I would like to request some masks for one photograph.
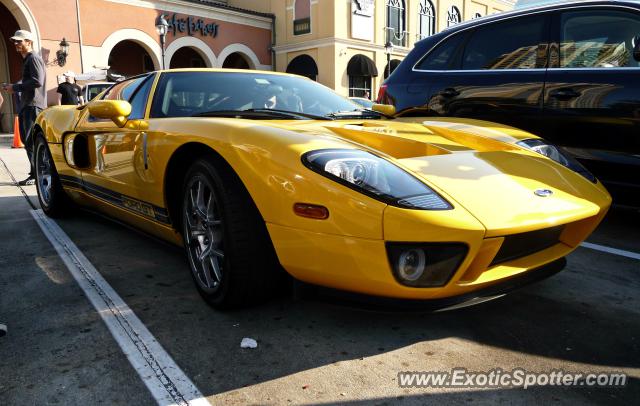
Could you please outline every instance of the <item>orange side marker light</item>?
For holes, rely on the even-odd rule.
[[[305,203],[295,203],[293,209],[294,213],[302,217],[323,220],[329,218],[329,210],[323,206]]]

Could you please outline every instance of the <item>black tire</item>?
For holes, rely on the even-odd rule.
[[[281,282],[282,276],[274,249],[267,232],[265,223],[250,196],[235,173],[223,163],[217,162],[214,157],[197,160],[188,170],[183,183],[181,212],[182,220],[182,234],[184,238],[185,249],[193,278],[199,293],[209,304],[218,309],[229,309],[244,306],[262,301],[273,295]]]
[[[36,140],[34,151],[36,186],[39,201],[42,209],[45,214],[51,217],[60,217],[67,213],[70,202],[63,189],[46,141],[42,135],[38,134]]]

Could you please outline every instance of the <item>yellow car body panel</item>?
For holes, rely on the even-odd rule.
[[[150,118],[151,96],[143,119],[131,120],[121,128],[109,120],[91,120],[88,109],[56,107],[45,110],[36,122],[49,143],[52,156],[66,192],[78,203],[92,207],[175,244],[183,243],[169,207],[166,181],[171,160],[182,147],[197,145],[221,156],[240,178],[264,220],[280,262],[284,269],[299,280],[349,291],[394,298],[429,299],[461,295],[504,280],[549,263],[568,254],[593,231],[608,210],[612,200],[600,183],[596,184],[545,157],[515,144],[519,141],[538,137],[505,125],[465,119],[403,118],[392,120],[252,120],[232,118]],[[452,210],[413,210],[391,206],[310,170],[302,163],[303,154],[320,149],[356,149],[368,151],[406,170],[451,203]],[[421,288],[405,286],[395,279],[385,245],[389,242],[453,242],[466,244],[468,252],[449,281],[443,287]],[[521,258],[490,265],[503,243],[503,237],[563,225],[564,229],[557,244]],[[79,135],[86,137],[90,167],[81,170],[70,165],[72,152],[64,141]],[[323,220],[302,217],[293,212],[294,203],[307,203],[327,207],[330,216]],[[550,189],[554,195],[540,198],[533,193],[539,189]]]

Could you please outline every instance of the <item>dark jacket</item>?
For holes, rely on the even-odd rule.
[[[46,92],[46,69],[45,64],[41,57],[36,52],[31,52],[24,58],[23,65],[22,79],[21,83],[14,84],[13,88],[15,92],[20,92],[20,99],[18,109],[20,111],[27,106],[34,106],[43,109],[47,107]]]

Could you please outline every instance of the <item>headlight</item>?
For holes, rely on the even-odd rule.
[[[516,143],[518,145],[545,156],[566,167],[578,173],[587,179],[596,184],[597,179],[581,164],[572,156],[565,151],[560,147],[546,143],[542,140],[538,139],[529,139]]]
[[[453,209],[452,205],[423,183],[402,169],[383,159],[365,151],[355,150],[332,149],[308,152],[302,158],[303,164],[312,170],[335,181],[376,199],[391,205],[410,209],[441,210]]]

